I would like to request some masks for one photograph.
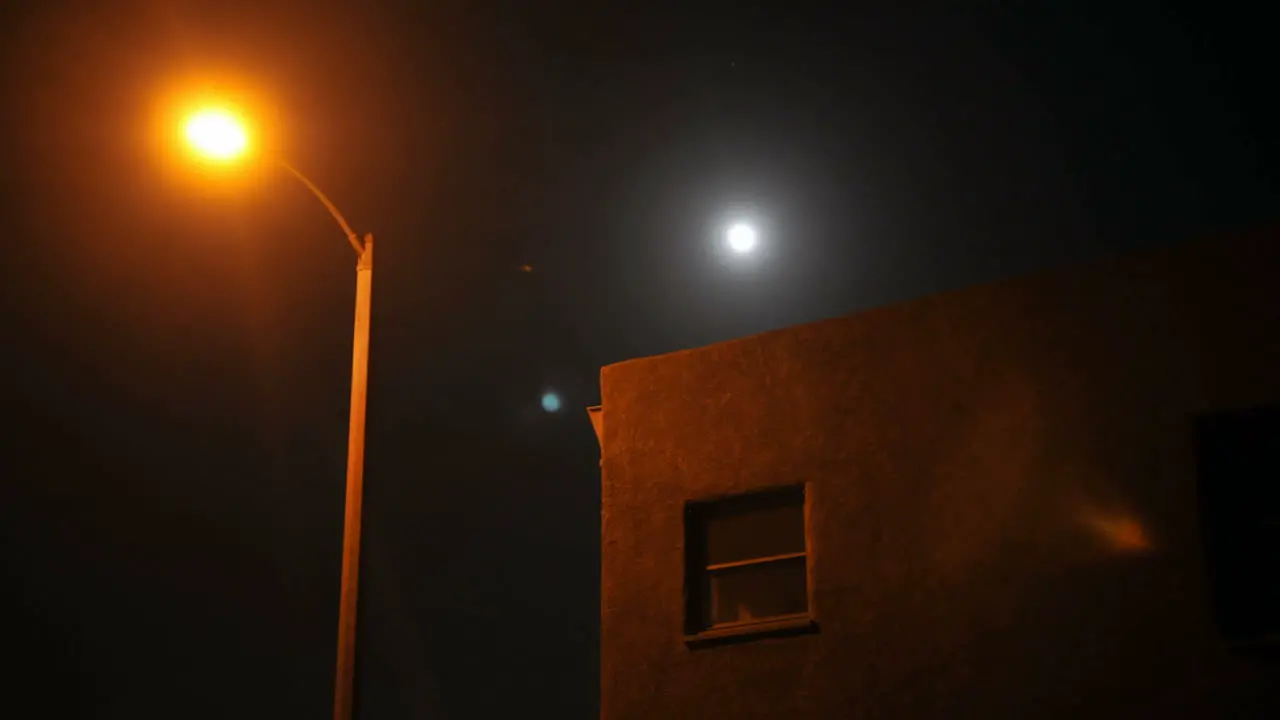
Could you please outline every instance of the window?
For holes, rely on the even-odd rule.
[[[686,633],[695,637],[744,634],[785,627],[809,625],[804,486],[795,486],[719,500],[691,503],[686,508]]]
[[[1280,406],[1205,415],[1197,419],[1196,430],[1201,524],[1214,603],[1220,629],[1231,643],[1241,646],[1280,646]]]

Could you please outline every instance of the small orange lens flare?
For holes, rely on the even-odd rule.
[[[248,145],[248,135],[244,125],[233,113],[224,109],[215,108],[202,110],[189,117],[184,124],[184,135],[194,150],[202,157],[219,162],[227,162],[237,159],[246,152]]]
[[[1086,522],[1109,547],[1115,551],[1125,553],[1136,553],[1152,549],[1152,542],[1142,525],[1131,517],[1117,516],[1107,517],[1095,515],[1086,518]]]

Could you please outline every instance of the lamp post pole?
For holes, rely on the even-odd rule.
[[[307,187],[326,207],[342,229],[358,257],[352,359],[352,372],[344,513],[343,544],[334,699],[334,720],[350,720],[353,713],[355,685],[357,610],[363,491],[363,476],[374,241],[372,234],[367,232],[363,240],[359,239],[336,207],[321,190],[304,175],[282,160],[281,165]]]
[[[373,234],[366,234],[358,260],[352,362],[352,370],[341,583],[334,705],[334,720],[351,720],[354,700],[355,651],[363,488],[363,474],[373,259]]]

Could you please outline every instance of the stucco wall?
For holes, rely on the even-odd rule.
[[[1197,522],[1191,419],[1196,411],[1280,401],[1280,237],[1263,235],[1184,245],[1045,275],[970,289],[694,350],[610,365],[602,370],[602,714],[603,718],[1126,717],[1277,717],[1280,674],[1225,650],[1211,621]],[[689,499],[799,481],[811,482],[810,547],[818,634],[691,650],[682,642],[683,504]]]

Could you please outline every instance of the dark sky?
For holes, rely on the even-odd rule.
[[[599,455],[582,407],[596,402],[601,364],[687,347],[1138,247],[1273,221],[1277,214],[1277,148],[1266,23],[1228,3],[810,3],[332,2],[125,0],[11,4],[4,18],[4,132],[0,194],[7,230],[4,286],[7,426],[0,500],[7,648],[21,658],[8,703],[29,702],[39,716],[320,717],[329,711],[337,604],[354,258],[324,210],[287,176],[267,171],[199,177],[164,155],[156,103],[199,80],[251,98],[274,142],[334,198],[357,227],[377,234],[359,686],[364,718],[596,717]],[[724,221],[738,211],[758,219],[768,251],[748,264],[725,263],[717,245]],[[566,411],[547,416],[537,404],[547,387],[563,393]]]

